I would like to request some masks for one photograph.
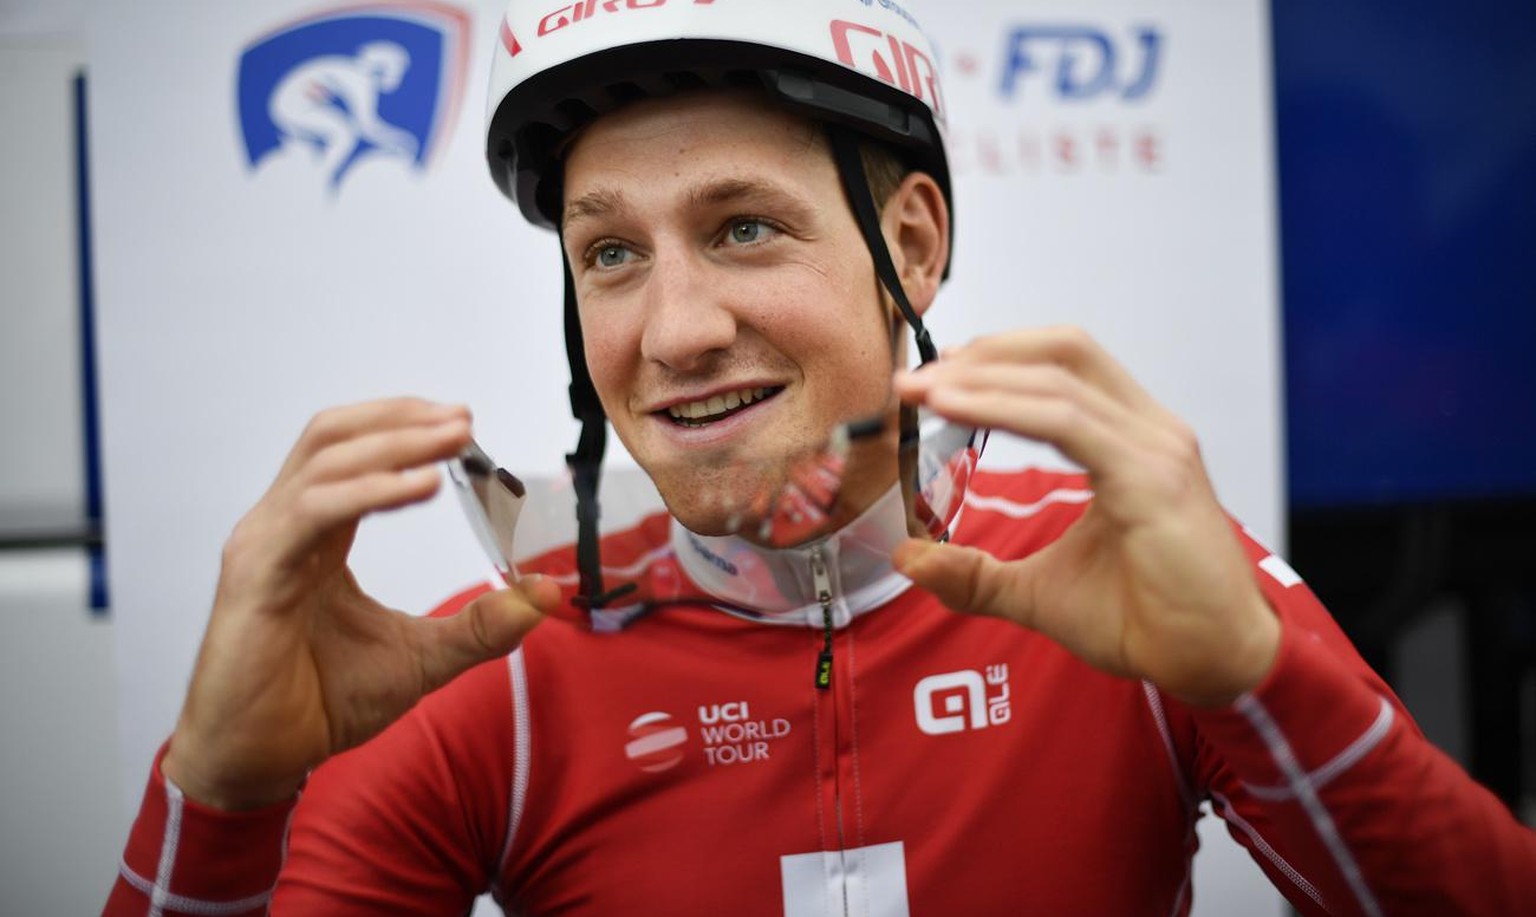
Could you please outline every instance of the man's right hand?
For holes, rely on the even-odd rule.
[[[419,618],[386,608],[362,592],[346,564],[362,516],[428,500],[442,484],[436,463],[453,457],[471,440],[468,409],[400,398],[323,411],[306,428],[268,492],[237,525],[225,547],[214,606],[182,712],[161,768],[188,796],[204,804],[229,810],[257,808],[290,797],[310,770],[330,756],[364,742],[392,723],[424,696],[472,666],[510,652],[560,599],[555,584],[529,577],[517,587],[486,593],[453,618]]]

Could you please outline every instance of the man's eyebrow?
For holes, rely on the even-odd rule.
[[[696,206],[705,205],[716,205],[741,201],[762,201],[785,205],[794,203],[794,196],[775,184],[755,179],[736,179],[732,178],[706,182],[691,188],[688,194],[690,203]]]
[[[566,204],[562,216],[562,229],[568,227],[571,223],[580,219],[598,217],[625,210],[628,206],[622,193],[611,189],[596,189]]]
[[[704,181],[688,189],[686,195],[689,207],[718,206],[724,204],[743,202],[799,211],[805,209],[793,194],[773,183],[755,179],[725,178]],[[581,220],[604,217],[630,210],[630,205],[621,190],[610,188],[599,188],[586,193],[566,204],[562,216],[562,232]]]

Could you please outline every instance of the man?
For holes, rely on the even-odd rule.
[[[590,521],[605,417],[658,486],[671,515],[532,560],[513,589],[464,594],[427,620],[387,611],[359,590],[344,562],[361,517],[428,498],[440,483],[434,468],[470,443],[465,410],[402,399],[326,411],[307,428],[269,491],[229,538],[213,614],[179,723],[151,779],[109,913],[462,913],[487,888],[515,913],[794,914],[1187,913],[1197,805],[1208,797],[1284,893],[1307,914],[1516,913],[1536,908],[1536,840],[1425,740],[1287,567],[1233,528],[1215,500],[1192,435],[1083,333],[1061,328],[982,338],[934,360],[922,323],[949,264],[949,192],[925,40],[904,16],[882,7],[878,28],[828,14],[820,0],[752,4],[698,3],[580,4],[543,17],[515,3],[501,34],[488,145],[496,177],[532,220],[558,228],[577,316],[573,403],[585,427],[572,467]],[[828,525],[792,548],[771,547],[738,522],[769,469],[818,447],[834,424],[878,412],[900,428],[898,401],[967,424],[1054,443],[1087,474],[978,474],[950,544],[908,538],[911,492],[893,446],[853,461]],[[630,603],[650,612],[614,635],[580,624]],[[891,329],[912,324],[925,366],[909,374]],[[888,50],[851,49],[870,32],[889,36]]]

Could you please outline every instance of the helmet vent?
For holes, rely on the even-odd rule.
[[[627,81],[618,83],[609,84],[604,88],[614,107],[618,107],[647,98],[649,94],[640,86],[633,82]]]
[[[589,105],[580,99],[568,98],[556,103],[555,110],[563,117],[564,123],[557,126],[567,130],[574,129],[585,124],[594,119],[598,113]]]
[[[750,70],[729,70],[721,73],[720,84],[727,88],[763,88],[763,79],[759,74]]]
[[[669,71],[664,74],[666,80],[671,86],[674,91],[678,92],[708,88],[710,83],[694,71]]]

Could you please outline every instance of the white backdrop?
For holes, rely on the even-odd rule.
[[[308,417],[324,406],[401,393],[468,402],[477,412],[477,435],[505,465],[531,473],[557,473],[576,432],[567,415],[555,240],[526,226],[487,178],[481,135],[485,80],[502,4],[391,3],[393,12],[445,23],[444,9],[468,14],[468,57],[444,68],[469,74],[455,122],[450,92],[440,98],[432,155],[421,167],[384,154],[361,160],[332,190],[322,172],[291,156],[248,166],[238,102],[239,58],[252,43],[334,6],[311,0],[259,0],[238,4],[144,0],[93,6],[89,36],[107,531],[121,680],[120,706],[124,805],[135,806],[151,755],[173,724],[217,576],[220,547],[232,524],[261,493]],[[990,0],[932,5],[919,17],[941,48],[957,177],[957,250],[953,279],[929,319],[940,345],[991,330],[1064,321],[1085,325],[1198,431],[1222,499],[1264,539],[1281,539],[1277,280],[1268,12],[1261,0]],[[478,548],[450,499],[365,525],[354,559],[363,584],[398,607],[422,610],[483,574]],[[1279,913],[1262,877],[1209,830],[1197,878],[1197,913]],[[994,439],[992,464],[1052,457]],[[890,0],[839,0],[849,17],[882,15]]]

